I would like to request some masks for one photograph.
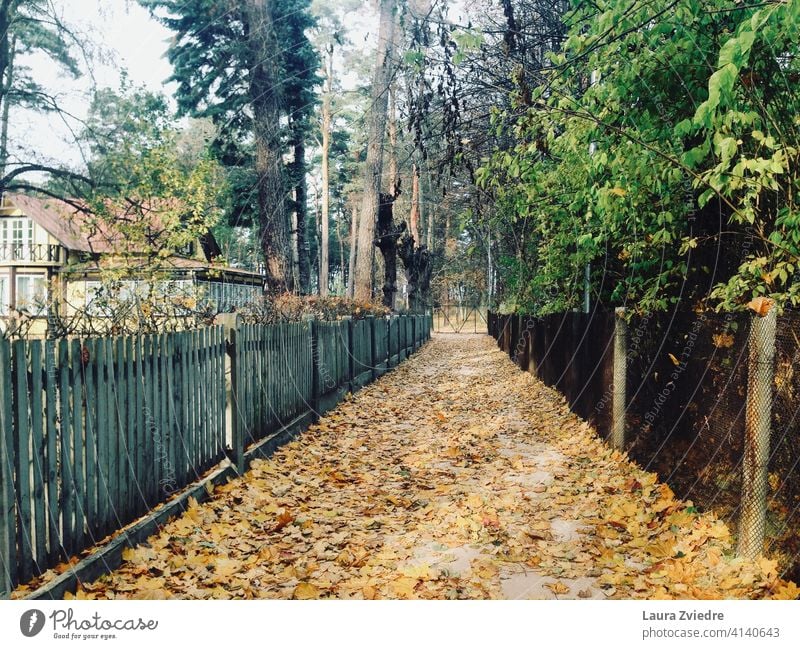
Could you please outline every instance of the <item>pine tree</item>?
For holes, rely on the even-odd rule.
[[[306,142],[312,131],[311,117],[317,102],[315,87],[320,81],[317,73],[320,63],[318,54],[307,37],[307,31],[314,27],[315,21],[309,12],[310,0],[277,0],[277,13],[275,21],[279,42],[283,44],[284,77],[281,83],[288,117],[289,131],[288,139],[293,158],[289,166],[289,180],[294,190],[294,199],[291,206],[295,214],[299,291],[307,294],[310,290],[310,248],[308,237],[307,185]]]
[[[177,34],[167,54],[175,70],[172,79],[178,83],[177,97],[180,114],[211,118],[219,130],[216,148],[223,162],[229,163],[246,158],[254,173],[262,251],[266,260],[268,289],[274,292],[293,288],[292,256],[290,245],[288,189],[291,183],[295,191],[294,207],[303,233],[307,216],[305,208],[305,139],[308,129],[308,113],[313,107],[313,86],[315,82],[316,58],[305,36],[305,30],[311,25],[307,0],[239,0],[225,4],[212,0],[138,0],[156,14],[162,23]],[[288,175],[284,169],[283,156],[289,150],[295,159]],[[288,116],[291,123],[288,136],[281,127],[281,119]],[[309,272],[299,272],[301,285]],[[300,248],[305,251],[305,236]]]

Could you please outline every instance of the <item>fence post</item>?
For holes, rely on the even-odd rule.
[[[303,318],[309,325],[311,336],[312,366],[312,409],[315,422],[319,419],[320,405],[320,384],[321,386],[320,376],[322,360],[320,356],[319,343],[319,335],[317,319],[310,315],[305,315]]]
[[[346,323],[347,335],[346,346],[348,369],[347,380],[349,387],[348,391],[353,393],[354,387],[353,382],[355,377],[354,374],[354,334],[353,330],[354,324],[351,316],[346,316],[342,318]]]
[[[625,319],[625,307],[619,307],[615,308],[614,329],[613,381],[612,428],[612,446],[619,450],[623,450],[625,443],[626,386],[627,338],[627,325]]]
[[[239,389],[237,358],[237,348],[238,314],[219,314],[216,319],[216,323],[223,326],[226,343],[226,364],[225,373],[228,378],[226,382],[226,436],[229,458],[239,475],[244,472],[244,435],[238,403]]]
[[[751,320],[751,328],[748,343],[748,379],[746,403],[742,491],[737,554],[753,560],[762,554],[765,534],[767,483],[772,410],[772,392],[774,376],[775,341],[777,316],[774,304],[770,301],[766,315],[755,314]]]
[[[375,380],[378,378],[376,341],[376,319],[374,315],[368,315],[366,318],[369,323],[370,337],[370,366],[372,369],[372,379]]]

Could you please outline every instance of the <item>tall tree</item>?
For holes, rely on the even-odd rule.
[[[289,166],[289,178],[294,194],[291,205],[294,215],[298,284],[299,293],[310,292],[310,247],[308,233],[308,216],[306,144],[312,130],[311,120],[317,100],[315,87],[320,81],[317,72],[320,62],[320,57],[308,38],[308,32],[316,23],[310,12],[311,0],[276,0],[275,30],[283,47],[282,56],[284,63],[283,77],[281,81],[288,116],[289,144],[292,155],[292,161]]]
[[[249,75],[249,101],[253,117],[252,124],[255,148],[255,170],[257,177],[257,190],[261,225],[259,234],[267,268],[267,283],[271,292],[278,292],[290,287],[292,283],[288,261],[289,248],[286,211],[286,191],[284,182],[280,122],[282,100],[278,78],[275,72],[279,50],[273,23],[273,3],[262,0],[245,0],[243,4],[243,24],[246,40]]]
[[[343,66],[352,72],[351,62],[347,61],[347,46],[352,45],[347,37],[347,30],[344,24],[346,17],[362,5],[361,0],[314,0],[312,10],[316,20],[316,28],[313,32],[312,39],[322,59],[322,104],[319,118],[320,128],[319,147],[320,153],[319,230],[318,267],[320,295],[327,295],[331,288],[332,272],[338,272],[336,279],[340,285],[349,274],[345,271],[344,243],[342,237],[342,210],[335,211],[336,202],[340,208],[345,201],[340,199],[346,192],[344,186],[347,182],[341,173],[349,166],[344,159],[348,153],[349,134],[341,130],[334,132],[336,119],[345,124],[349,124],[348,116],[351,111],[352,96],[342,91],[337,74]],[[331,252],[331,217],[336,217],[336,238],[339,250],[337,255]],[[341,150],[342,158],[336,158],[337,149]]]
[[[330,212],[330,148],[332,117],[331,112],[331,105],[333,85],[333,68],[335,47],[333,42],[326,45],[325,80],[321,121],[321,157],[321,210],[319,292],[321,296],[327,296],[329,287],[329,234]]]
[[[389,88],[394,67],[394,41],[396,0],[380,0],[380,23],[378,39],[378,48],[373,76],[372,95],[368,133],[367,156],[364,175],[364,184],[356,251],[354,286],[354,297],[359,300],[368,301],[372,299],[373,270],[375,230],[380,201],[385,133],[387,120]]]
[[[159,20],[177,34],[168,52],[178,87],[176,95],[180,112],[187,115],[211,117],[218,128],[217,148],[224,162],[239,163],[243,157],[249,159],[253,171],[261,246],[267,269],[267,286],[272,293],[292,288],[288,193],[290,179],[285,178],[283,156],[288,152],[295,154],[300,167],[304,165],[303,143],[296,149],[303,119],[298,120],[294,137],[285,137],[281,119],[296,113],[295,109],[307,103],[307,97],[289,85],[297,81],[286,71],[293,68],[296,76],[301,77],[297,61],[287,54],[308,55],[301,36],[307,24],[308,3],[303,0],[241,0],[223,3],[212,0],[138,0],[158,15]],[[284,47],[287,38],[299,46]],[[298,203],[304,202],[304,185],[299,193],[303,195]]]

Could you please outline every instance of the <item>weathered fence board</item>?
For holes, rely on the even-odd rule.
[[[0,557],[5,558],[0,563],[0,593],[12,590],[17,581],[16,563],[11,559],[16,553],[16,523],[17,515],[15,497],[14,472],[13,460],[15,456],[12,429],[12,389],[11,350],[7,341],[0,339]]]
[[[429,338],[432,323],[427,315],[350,320],[238,326],[227,337],[221,326],[179,333],[53,341],[0,341],[0,557],[0,596],[123,527],[219,465],[226,455],[235,460],[237,451],[289,428],[297,430],[377,375],[388,370]],[[230,388],[226,376],[226,356],[230,356]],[[234,415],[228,424],[229,392]]]

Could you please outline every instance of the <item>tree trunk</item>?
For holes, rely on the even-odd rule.
[[[426,243],[428,250],[433,251],[434,235],[434,226],[436,211],[435,203],[431,202],[430,204],[430,208],[426,210],[427,220],[427,238]],[[430,170],[426,168],[426,178],[427,182],[426,195],[429,201],[433,195],[432,183],[430,176]]]
[[[358,225],[358,211],[355,205],[352,209],[351,221],[350,254],[348,266],[347,293],[348,298],[354,298],[355,290],[355,268],[357,241]]]
[[[395,84],[391,83],[389,90],[388,123],[389,149],[389,164],[388,175],[390,182],[389,194],[394,198],[398,197],[400,193],[400,179],[397,154],[398,135],[395,104]]]
[[[397,266],[398,240],[405,230],[405,222],[396,226],[393,220],[393,205],[394,197],[387,194],[380,194],[381,200],[378,215],[376,245],[381,251],[384,261],[383,305],[390,309],[394,309],[394,298],[397,288]]]
[[[393,65],[393,48],[396,0],[381,0],[380,26],[378,40],[378,48],[372,87],[372,100],[368,134],[368,143],[365,170],[364,192],[361,210],[356,251],[354,286],[354,297],[359,300],[368,301],[372,299],[372,273],[374,254],[374,236],[380,198],[381,179],[383,168],[383,146],[387,115],[388,93]]]
[[[305,147],[302,133],[299,133],[294,148],[294,155],[295,209],[297,217],[297,247],[299,290],[301,294],[308,294],[310,289],[310,249],[308,233],[308,201],[306,179],[307,172],[305,158]]]
[[[430,284],[432,273],[432,266],[430,253],[425,246],[416,246],[411,235],[407,233],[403,238],[398,249],[398,253],[405,267],[407,284],[409,309],[413,312],[421,312],[429,300]]]
[[[16,37],[11,40],[5,75],[1,78],[0,83],[2,86],[2,95],[0,95],[0,104],[2,113],[0,117],[0,179],[5,178],[6,167],[8,159],[8,136],[10,104],[8,94],[13,84],[14,60],[16,45]],[[3,196],[0,190],[0,198]]]
[[[14,12],[16,8],[16,0],[0,0],[0,80],[5,81],[7,68],[11,65],[12,48],[9,39],[10,28]],[[0,103],[4,102],[6,98],[6,88],[4,84],[0,96]]]
[[[277,293],[291,289],[291,270],[289,262],[289,244],[280,129],[281,99],[278,93],[279,85],[274,66],[270,62],[279,50],[275,39],[272,21],[272,2],[268,0],[246,0],[244,7],[248,48],[251,65],[249,88],[253,117],[253,127],[261,244],[267,271],[266,283],[269,293]]]
[[[345,260],[344,245],[341,220],[343,215],[340,209],[339,211],[338,209],[336,219],[336,231],[339,253],[339,259],[338,270],[340,279],[337,286],[346,286],[345,281]]]
[[[298,216],[296,206],[296,200],[290,200],[289,208],[290,216],[290,239],[291,283],[294,292],[300,292],[299,281],[299,264],[298,231]],[[293,176],[294,171],[292,168],[291,172]]]
[[[419,207],[420,203],[420,187],[419,170],[417,166],[413,164],[412,171],[412,185],[411,210],[409,219],[410,231],[416,246],[422,245],[420,240],[419,229],[420,211]]]
[[[323,99],[322,114],[322,200],[320,260],[320,296],[328,296],[329,278],[329,212],[330,208],[329,169],[330,136],[331,124],[331,107],[334,47],[331,43],[327,48],[327,52],[325,94]]]
[[[3,31],[0,40],[0,84],[0,109],[2,113],[0,117],[2,121],[0,128],[0,181],[5,178],[6,167],[8,159],[8,135],[10,102],[9,93],[13,84],[14,62],[16,47],[16,37],[12,37],[9,42],[8,31],[8,17],[9,11],[4,1],[3,7],[0,11],[0,27]],[[0,183],[0,200],[3,194],[3,185]]]

